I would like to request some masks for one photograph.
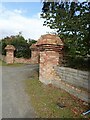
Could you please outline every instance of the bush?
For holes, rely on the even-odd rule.
[[[90,70],[90,64],[89,66],[90,58],[86,58],[78,56],[79,57],[66,56],[64,56],[64,61],[63,66],[69,67],[82,70]]]

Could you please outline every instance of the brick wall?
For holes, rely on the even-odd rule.
[[[20,63],[33,64],[38,64],[38,62],[36,58],[35,59],[31,59],[30,57],[30,59],[22,58],[18,58],[14,57],[14,63]],[[5,63],[6,61],[6,56],[0,54],[0,60],[4,61]],[[11,61],[11,58],[10,59]]]
[[[90,72],[77,70],[69,68],[56,66],[55,65],[54,69],[56,73],[56,75],[54,76],[58,76],[58,80],[57,77],[54,77],[55,79],[52,83],[56,86],[61,88],[65,90],[71,94],[72,94],[77,97],[85,101],[90,103],[90,87],[89,89],[90,81]]]
[[[5,48],[6,52],[6,56],[4,58],[2,55],[0,56],[1,60],[5,61],[7,64],[18,63],[25,63],[30,64],[28,63],[35,64],[39,63],[39,52],[37,48],[36,50],[36,47],[33,43],[32,48],[32,54],[30,55],[32,55],[30,59],[22,58],[18,58],[14,57],[14,55],[15,47],[12,45],[7,45]]]
[[[39,51],[33,51],[32,49],[31,59],[31,63],[39,63]]]
[[[21,63],[34,64],[38,64],[39,62],[39,52],[37,51],[32,51],[31,58],[28,59],[24,58],[16,58],[15,56],[14,61],[14,63]]]
[[[31,63],[31,59],[20,58],[16,58],[15,56],[14,61],[14,63]]]

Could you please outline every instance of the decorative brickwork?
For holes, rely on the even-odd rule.
[[[52,81],[54,78],[54,71],[53,66],[55,65],[59,65],[60,61],[60,54],[62,54],[62,52],[63,44],[61,40],[58,36],[50,34],[48,34],[41,36],[41,38],[37,41],[36,46],[39,48],[40,52],[40,61],[39,76],[39,80],[44,83],[47,84],[53,83],[52,82]]]
[[[8,45],[5,47],[6,53],[6,63],[9,64],[15,63],[14,62],[14,53],[15,47],[12,45]]]

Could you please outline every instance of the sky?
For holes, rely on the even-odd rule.
[[[34,39],[36,40],[40,38],[40,36],[49,32],[50,32],[54,31],[49,29],[51,28],[44,26],[43,25],[44,19],[41,19],[40,16],[41,11],[42,7],[42,2],[1,2],[0,5],[0,39],[1,39],[7,36],[16,35],[20,32],[22,32],[22,36],[23,35],[25,39],[30,39],[28,38]]]
[[[42,6],[43,6],[41,1],[43,0],[33,0],[33,3],[32,0],[0,0],[0,39],[7,37],[7,36],[16,35],[20,32],[22,32],[22,34],[25,39],[30,39],[28,38],[37,40],[39,39],[41,35],[48,33],[54,32],[54,30],[51,30],[49,27],[43,26],[44,21],[45,20],[40,18],[40,14],[42,10]],[[79,0],[82,1],[84,0]]]

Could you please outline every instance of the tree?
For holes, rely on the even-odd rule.
[[[20,58],[18,57],[30,58],[31,54],[31,52],[29,48],[30,47],[27,41],[28,40],[25,40],[23,36],[19,33],[18,35],[14,36],[7,37],[1,40],[0,45],[1,47],[2,45],[2,49],[1,52],[4,56],[6,53],[5,49],[6,45],[10,44],[14,45],[15,49],[16,47],[15,53],[15,57],[16,57]]]
[[[37,41],[33,39],[29,39],[28,43],[30,47],[33,43],[34,45]]]
[[[43,2],[43,5],[41,17],[45,19],[44,24],[44,25],[48,26],[52,29],[55,29],[58,35],[63,39],[64,39],[65,46],[65,50],[69,53],[67,54],[70,55],[75,58],[78,56],[87,57],[90,55],[90,3],[88,2],[81,2],[83,3],[77,2],[78,3],[72,2]]]

